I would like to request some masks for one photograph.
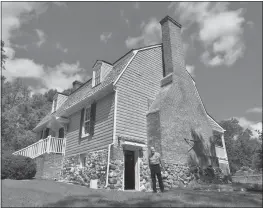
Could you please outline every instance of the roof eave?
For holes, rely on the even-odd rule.
[[[97,100],[100,99],[105,96],[114,91],[113,83],[112,82],[102,88],[91,95],[76,103],[71,106],[60,112],[59,112],[57,116],[62,116],[67,117],[79,110],[83,107],[85,103],[92,102],[93,100]]]

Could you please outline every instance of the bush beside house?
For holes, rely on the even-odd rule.
[[[36,173],[36,164],[32,158],[26,157],[18,155],[13,155],[9,153],[7,153],[2,155],[2,164],[1,179],[14,179],[18,180],[25,179],[33,179]]]

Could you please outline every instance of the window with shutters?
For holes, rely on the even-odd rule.
[[[89,107],[87,107],[84,111],[83,127],[82,128],[82,137],[88,136],[90,134],[91,120],[91,108]]]

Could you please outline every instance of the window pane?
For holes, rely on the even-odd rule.
[[[86,110],[85,121],[90,120],[90,108],[87,108]]]
[[[95,80],[95,85],[99,84],[100,82],[100,77],[96,77]]]
[[[86,122],[84,125],[85,133],[86,134],[90,133],[90,122]]]

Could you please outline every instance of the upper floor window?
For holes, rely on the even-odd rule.
[[[89,135],[90,134],[91,118],[90,113],[91,115],[91,108],[89,107],[85,109],[84,113],[84,117],[82,131],[82,137],[85,136]]]
[[[96,102],[93,102],[92,104],[87,107],[82,109],[81,112],[80,124],[79,133],[79,139],[81,139],[85,138],[89,136],[93,136],[94,134],[95,121],[96,111]]]
[[[99,84],[100,84],[100,80],[101,68],[98,68],[95,72],[95,86]]]

